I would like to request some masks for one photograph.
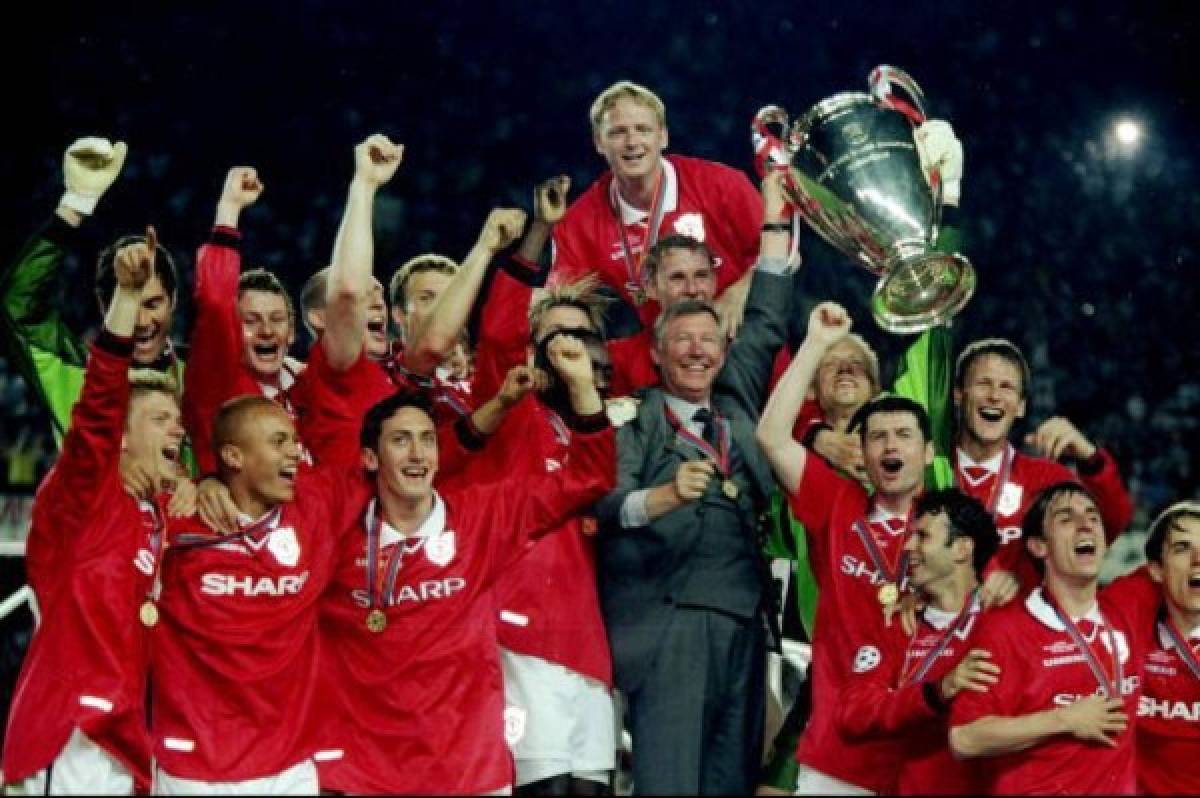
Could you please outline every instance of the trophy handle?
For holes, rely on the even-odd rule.
[[[908,117],[915,127],[922,124],[927,118],[924,106],[924,94],[914,79],[901,69],[886,65],[878,65],[868,75],[868,85],[871,96],[883,107],[898,111]],[[894,92],[897,88],[903,90],[907,98],[899,96]]]
[[[752,119],[751,134],[755,168],[760,178],[764,177],[767,172],[786,168],[790,161],[793,150],[786,142],[789,128],[789,117],[786,109],[776,105],[768,105],[761,108]]]

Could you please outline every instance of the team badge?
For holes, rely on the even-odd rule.
[[[429,537],[424,546],[425,555],[429,561],[439,566],[445,566],[452,560],[455,554],[455,532],[448,529],[440,533]]]
[[[279,563],[287,567],[293,567],[297,565],[300,553],[300,549],[294,529],[290,527],[280,527],[271,532],[267,540],[267,547]]]
[[[518,707],[510,706],[505,708],[503,715],[504,721],[504,735],[506,742],[510,747],[515,745],[523,739],[526,725],[526,711]]]
[[[879,649],[871,645],[863,645],[857,652],[855,656],[852,669],[854,673],[864,673],[874,669],[881,663],[882,657]]]
[[[681,214],[674,222],[674,228],[677,233],[690,237],[702,242],[705,240],[705,235],[704,220],[702,214],[695,212]]]
[[[997,504],[997,515],[1006,517],[1013,515],[1018,512],[1022,504],[1023,494],[1023,487],[1018,484],[1007,482],[1003,485]]]

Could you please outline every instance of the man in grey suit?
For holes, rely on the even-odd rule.
[[[633,746],[634,789],[640,794],[732,794],[752,792],[762,752],[769,579],[756,528],[774,482],[769,466],[755,443],[755,425],[766,396],[774,357],[784,340],[792,292],[778,178],[769,176],[763,187],[766,221],[743,322],[734,342],[728,345],[716,309],[702,300],[684,300],[666,308],[655,323],[655,354],[662,386],[646,390],[634,419],[618,430],[618,487],[596,506],[603,529],[598,540],[599,588],[613,657],[615,681],[627,698]]]

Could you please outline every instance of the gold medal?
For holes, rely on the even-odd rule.
[[[377,608],[370,611],[366,618],[366,626],[368,630],[374,633],[380,633],[387,627],[387,617],[383,610]]]
[[[731,479],[725,479],[722,484],[722,493],[731,501],[736,501],[739,494],[739,489],[735,482]]]
[[[891,607],[899,600],[899,589],[895,583],[886,583],[879,588],[877,596],[880,604],[886,607]]]
[[[147,627],[152,627],[157,624],[159,617],[159,613],[154,602],[146,599],[140,607],[139,612],[139,618],[142,624]]]

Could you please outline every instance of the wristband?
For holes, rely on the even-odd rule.
[[[88,216],[92,215],[101,195],[90,196],[67,190],[62,196],[59,202],[60,205],[75,211],[83,215]]]
[[[761,228],[762,232],[767,232],[790,233],[792,229],[791,223],[787,222],[769,222],[763,224]]]
[[[922,695],[927,706],[937,714],[943,714],[949,709],[949,705],[942,696],[940,689],[937,683],[933,681],[926,681],[922,683]]]

